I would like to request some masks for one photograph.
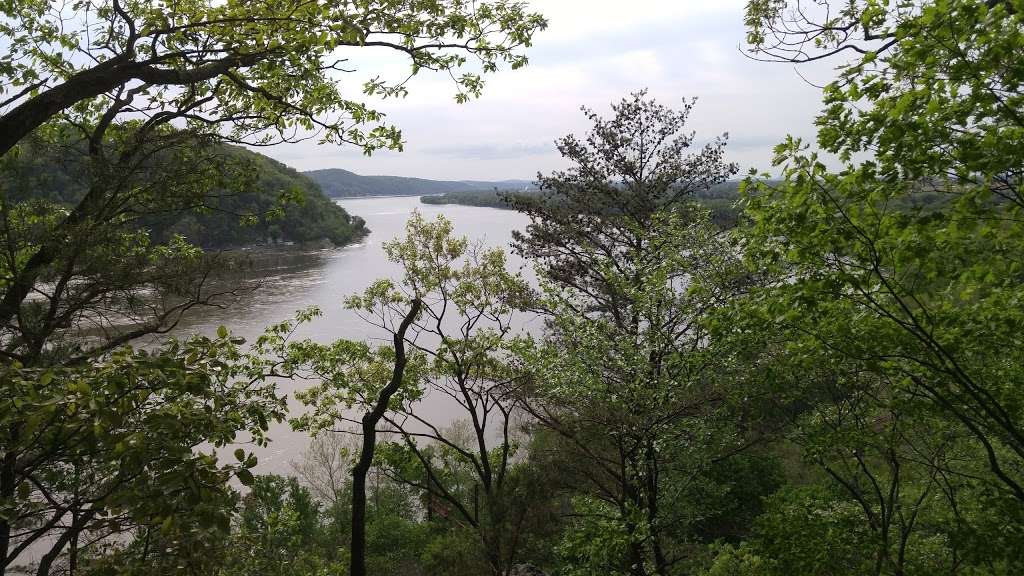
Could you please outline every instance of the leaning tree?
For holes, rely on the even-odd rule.
[[[295,427],[314,433],[357,430],[362,442],[353,466],[351,573],[365,575],[366,476],[372,465],[392,479],[426,496],[428,514],[437,513],[449,519],[451,527],[461,526],[478,541],[483,568],[496,576],[507,576],[521,559],[530,535],[530,519],[548,500],[530,492],[534,480],[527,470],[517,428],[523,414],[520,397],[514,393],[519,374],[509,365],[512,350],[521,343],[512,320],[529,290],[523,277],[507,270],[504,251],[486,248],[452,234],[452,223],[442,217],[432,223],[415,213],[407,224],[407,237],[384,244],[388,259],[402,267],[402,279],[375,281],[364,293],[348,297],[345,305],[389,336],[389,345],[373,347],[363,342],[340,340],[328,345],[289,339],[294,323],[284,323],[261,342],[270,355],[283,358],[282,368],[316,383],[297,396],[311,411],[293,420]],[[464,426],[447,426],[426,414],[421,400],[427,397],[444,405],[447,415]],[[387,441],[377,447],[379,433],[387,433]]]

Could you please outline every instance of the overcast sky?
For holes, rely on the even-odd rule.
[[[529,4],[549,18],[549,28],[536,38],[528,68],[488,76],[484,96],[463,105],[454,104],[451,81],[428,73],[411,81],[409,97],[376,104],[402,130],[406,145],[403,153],[379,152],[368,158],[355,149],[306,142],[260,150],[298,169],[342,168],[362,174],[386,174],[441,179],[527,179],[564,166],[553,145],[553,139],[568,133],[583,134],[588,123],[578,109],[582,104],[607,113],[609,103],[645,86],[661,103],[678,103],[682,97],[698,97],[690,124],[699,141],[729,132],[728,158],[744,167],[770,168],[771,148],[788,134],[814,139],[813,119],[820,107],[820,91],[804,81],[790,65],[762,63],[747,59],[738,49],[744,38],[742,0],[533,0]],[[361,50],[352,61],[362,70],[347,85],[355,98],[364,75],[401,78],[407,63],[395,55]],[[820,84],[830,79],[827,67],[799,70],[807,80]]]

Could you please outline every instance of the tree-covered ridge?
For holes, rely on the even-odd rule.
[[[149,231],[154,241],[165,242],[177,234],[201,248],[218,249],[277,243],[328,243],[339,247],[367,233],[362,218],[351,215],[324,195],[317,184],[297,171],[271,158],[237,146],[219,145],[210,153],[213,161],[238,179],[227,188],[211,189],[202,200],[172,209],[158,210],[140,217],[137,225]],[[50,201],[62,207],[71,207],[81,201],[88,191],[88,160],[79,146],[37,144],[25,146],[13,167],[2,176],[5,193],[10,202]],[[166,170],[171,173],[181,168],[167,166]]]
[[[505,195],[514,192],[509,190],[497,189],[484,190],[450,191],[438,194],[420,196],[420,200],[423,204],[436,205],[458,205],[506,209],[512,209],[505,199]],[[539,191],[528,191],[521,194],[539,194]]]
[[[442,194],[453,191],[466,192],[497,188],[506,189],[528,189],[533,187],[533,182],[526,180],[510,180],[490,182],[484,181],[446,181],[382,175],[367,176],[340,169],[322,169],[302,173],[319,184],[322,190],[330,197],[338,198],[372,196],[410,196],[432,194]]]
[[[350,214],[326,196],[315,182],[296,170],[266,156],[233,146],[224,146],[228,153],[244,162],[258,174],[252,193],[220,196],[211,209],[186,215],[161,230],[164,235],[181,234],[204,247],[236,246],[272,242],[319,243],[325,241],[336,246],[344,245],[368,233],[362,218]]]
[[[490,189],[478,189],[462,191],[450,191],[438,194],[420,196],[423,204],[439,205],[447,204],[507,209],[513,209],[512,198],[516,196],[530,197],[542,194],[541,190],[521,190],[495,187]],[[740,181],[729,181],[713,186],[709,189],[695,191],[692,195],[692,199],[711,212],[712,220],[721,227],[731,227],[736,225],[740,210],[735,204],[739,199]]]

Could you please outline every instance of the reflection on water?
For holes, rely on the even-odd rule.
[[[259,281],[260,287],[237,304],[225,309],[203,309],[183,319],[175,333],[180,336],[196,333],[212,335],[220,325],[228,326],[233,333],[252,341],[269,325],[293,317],[296,311],[311,306],[319,307],[324,315],[300,330],[298,336],[328,342],[341,338],[384,340],[386,335],[366,324],[355,315],[341,309],[342,300],[348,295],[360,292],[375,280],[384,277],[398,278],[399,270],[385,258],[381,244],[402,235],[406,221],[413,210],[418,210],[428,218],[443,214],[453,222],[456,233],[495,247],[508,247],[512,230],[525,228],[527,217],[514,212],[489,208],[421,204],[417,196],[344,200],[339,202],[350,213],[364,218],[371,233],[359,243],[338,249],[309,252],[276,252],[253,267],[246,279]],[[309,442],[305,433],[292,432],[286,423],[271,429],[272,444],[269,448],[257,450],[260,460],[258,471],[288,473],[290,461],[296,459]],[[423,413],[439,425],[450,423],[452,416],[444,405],[428,398],[425,402]],[[282,392],[292,393],[301,383],[280,382]],[[510,258],[510,265],[519,266],[520,260]],[[293,403],[293,411],[300,408]]]

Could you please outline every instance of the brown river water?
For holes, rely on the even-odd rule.
[[[427,219],[442,214],[452,221],[457,234],[481,241],[487,246],[509,248],[512,230],[526,227],[527,217],[513,211],[489,208],[447,205],[426,205],[414,196],[340,200],[339,204],[352,214],[364,218],[371,233],[358,243],[341,248],[311,252],[282,253],[269,268],[253,271],[253,279],[259,280],[261,287],[239,303],[225,309],[205,309],[184,319],[174,334],[180,337],[195,333],[213,335],[221,324],[251,342],[269,325],[294,317],[295,311],[314,305],[322,309],[322,316],[301,329],[296,335],[327,343],[339,338],[360,339],[384,343],[390,341],[386,334],[368,325],[353,313],[343,310],[342,302],[345,297],[362,291],[374,280],[385,277],[400,278],[400,269],[385,258],[382,243],[403,235],[405,223],[414,210],[419,210]],[[270,433],[272,441],[268,447],[254,449],[260,461],[255,472],[287,474],[311,440],[306,433],[292,431],[287,423],[273,424]],[[459,417],[445,401],[427,395],[417,409],[438,427],[447,425]],[[291,399],[291,394],[309,382],[278,381],[279,392],[289,394],[291,413],[298,414],[303,407]],[[523,263],[513,255],[509,257],[509,267],[519,268]],[[231,458],[229,449],[223,457]]]

